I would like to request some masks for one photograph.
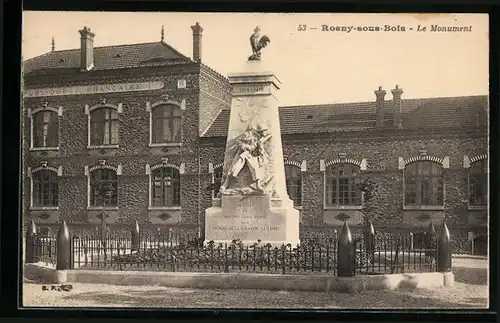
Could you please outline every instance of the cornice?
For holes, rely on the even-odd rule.
[[[104,84],[116,82],[136,82],[153,80],[157,80],[166,77],[189,74],[199,74],[199,65],[192,63],[184,63],[180,64],[158,65],[135,67],[112,70],[101,70],[82,73],[78,71],[77,72],[64,74],[58,73],[50,74],[46,73],[40,74],[29,74],[24,76],[24,87],[30,88],[57,86],[65,86],[80,85],[90,83],[95,83]],[[53,81],[57,78],[58,82]]]
[[[470,129],[472,130],[459,130],[435,132],[424,131],[424,130],[418,132],[412,131],[399,131],[398,133],[364,132],[348,132],[328,133],[306,134],[286,134],[282,135],[282,141],[284,145],[289,144],[326,144],[334,142],[343,142],[364,141],[368,142],[379,141],[401,141],[424,140],[457,139],[476,139],[487,138],[487,135],[482,131]],[[226,141],[226,136],[220,136],[216,137],[200,137],[200,145],[220,144],[224,145]]]
[[[200,65],[200,71],[204,72],[208,75],[217,79],[220,81],[222,81],[228,85],[230,86],[229,79],[220,73],[216,71],[207,65],[206,65],[202,63]]]

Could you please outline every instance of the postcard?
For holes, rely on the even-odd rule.
[[[489,224],[489,23],[487,14],[232,13],[24,11],[23,15],[22,82],[22,210],[19,221],[22,226],[22,308],[119,308],[380,309],[453,309],[488,308]]]

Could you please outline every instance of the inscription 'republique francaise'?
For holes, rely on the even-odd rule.
[[[92,94],[107,93],[126,92],[143,91],[163,89],[164,83],[160,81],[156,81],[154,82],[120,83],[96,85],[82,86],[60,87],[47,88],[33,89],[29,89],[24,92],[24,97],[37,97],[54,96],[75,95]]]

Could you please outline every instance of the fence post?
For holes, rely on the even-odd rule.
[[[437,265],[438,272],[451,272],[452,264],[452,245],[451,240],[450,233],[447,226],[445,222],[441,225],[440,232],[438,238],[438,246]]]
[[[338,262],[337,275],[340,277],[351,277],[355,276],[355,251],[354,244],[350,230],[346,222],[344,222],[344,225],[339,235],[338,242],[338,252],[337,250]]]
[[[140,228],[138,223],[136,219],[134,227],[131,233],[131,251],[138,251],[140,247]]]
[[[106,252],[107,240],[108,236],[107,233],[108,228],[105,219],[104,215],[101,220],[101,226],[100,230],[101,244],[104,248],[103,251]]]
[[[426,257],[432,257],[433,253],[432,249],[436,248],[434,247],[434,241],[436,237],[436,231],[434,226],[432,222],[430,222],[429,226],[425,234],[424,239],[424,248],[426,249],[425,253]]]
[[[38,254],[35,250],[35,242],[37,234],[37,227],[33,220],[32,220],[29,225],[26,232],[26,241],[25,250],[25,263],[32,263],[36,262],[34,258],[38,258]]]
[[[57,246],[56,244],[57,252],[57,259],[56,270],[67,270],[72,268],[72,257],[71,236],[70,231],[67,225],[65,220],[62,220],[58,233],[57,238]]]
[[[374,248],[375,230],[371,221],[368,221],[368,222],[365,228],[364,234],[364,238],[365,248],[368,255],[372,256],[374,253]]]

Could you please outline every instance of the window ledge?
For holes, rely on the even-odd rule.
[[[88,209],[86,210],[91,211],[117,211],[118,209],[118,207],[110,206],[106,206],[102,207],[98,206],[91,206],[86,208]]]
[[[323,207],[325,208],[323,209],[328,210],[360,210],[364,207],[362,206],[327,206],[329,205]]]
[[[157,147],[179,147],[183,145],[180,143],[150,143],[148,146],[152,148]]]
[[[413,210],[420,211],[444,211],[444,206],[434,205],[435,206],[430,205],[428,206],[403,206],[403,210],[407,210],[409,211]]]
[[[147,208],[149,209],[147,210],[151,211],[166,211],[171,210],[169,211],[181,210],[181,207],[179,206],[155,206]]]
[[[59,147],[32,147],[31,146],[30,151],[59,151]]]
[[[482,210],[487,210],[487,205],[469,205],[468,208],[469,211]]]
[[[29,210],[34,211],[58,211],[59,209],[59,207],[58,206],[54,207],[55,206],[50,207],[34,206],[33,206],[29,208]]]
[[[119,145],[90,145],[86,147],[89,149],[118,149],[119,147]]]

